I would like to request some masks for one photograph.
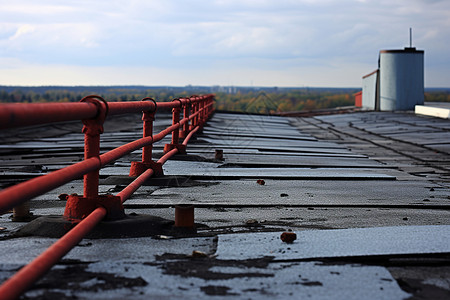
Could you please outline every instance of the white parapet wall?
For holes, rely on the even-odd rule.
[[[415,108],[415,113],[417,114],[430,116],[447,119],[450,119],[450,104],[449,107],[444,107],[425,105],[416,105]]]
[[[367,109],[374,110],[377,108],[377,84],[378,70],[375,70],[375,71],[363,77],[362,98],[362,107]]]

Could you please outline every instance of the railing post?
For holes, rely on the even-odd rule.
[[[136,177],[140,175],[144,172],[149,169],[153,169],[154,173],[153,176],[158,177],[163,176],[162,164],[153,161],[152,156],[153,144],[149,144],[151,145],[144,146],[142,150],[142,162],[132,162],[131,165],[129,176]],[[154,99],[150,98],[145,98],[141,101],[152,101],[154,104],[154,109],[151,111],[143,111],[142,119],[143,121],[143,138],[152,137],[153,135],[153,122],[155,119],[155,114],[157,109],[157,105]]]
[[[199,114],[198,123],[199,131],[197,131],[202,133],[205,120],[205,110],[206,112],[205,105],[205,100],[203,96],[201,97],[199,97],[200,99],[198,106],[199,104]]]
[[[190,130],[193,130],[197,125],[197,120],[198,116],[196,115],[192,120]],[[192,114],[193,114],[197,113],[198,109],[198,103],[195,101],[196,102],[192,103]],[[195,96],[194,99],[195,100],[196,100]]]
[[[180,107],[174,107],[172,110],[172,125],[176,125],[180,120],[181,105],[182,105],[180,100],[176,100],[180,102]],[[179,130],[176,130],[172,131],[172,137],[171,144],[173,144],[175,145],[179,143]]]
[[[172,150],[176,148],[177,148],[180,154],[185,154],[186,152],[186,146],[182,144],[179,144],[179,128],[173,131],[172,130],[172,135],[171,144],[166,144],[164,147],[164,153],[167,153]],[[182,106],[182,102],[178,99],[172,100],[180,102],[179,106],[175,106],[172,110],[172,126],[178,124],[180,121],[180,114]]]
[[[155,119],[156,105],[156,101],[155,103],[155,110],[153,111],[144,111],[143,114],[142,118],[143,122],[143,136],[144,138],[153,136],[153,123]],[[143,147],[142,158],[142,162],[144,163],[151,162],[152,160],[152,156],[153,144],[148,145]]]
[[[201,115],[200,108],[200,100],[199,102],[200,97],[196,97],[197,102],[196,103],[196,109],[197,115],[195,119],[196,119],[195,126],[196,127],[200,125],[200,113]]]
[[[183,109],[183,119],[187,119],[187,122],[183,124],[183,127],[181,131],[180,129],[180,138],[184,138],[183,139],[188,135],[190,131],[189,118],[190,114],[191,102],[189,98],[187,98]]]
[[[201,104],[202,102],[202,126],[203,126],[206,120],[206,110],[207,108],[205,104],[206,104],[206,100],[207,99],[203,98]]]
[[[100,134],[102,134],[104,130],[103,126],[108,110],[107,102],[103,98],[97,97],[86,97],[81,100],[81,102],[88,102],[93,103],[97,106],[98,112],[96,118],[83,120],[82,121],[84,125],[82,131],[84,134],[84,160],[94,157],[99,158],[100,152]],[[99,170],[96,170],[84,175],[84,197],[98,197],[99,174]]]
[[[67,197],[67,201],[64,216],[66,218],[76,222],[83,219],[99,206],[105,207],[108,212],[108,218],[113,219],[121,218],[124,216],[123,207],[120,201],[120,197],[116,197],[111,195],[98,196],[99,176],[99,169],[84,175],[83,181],[84,185],[83,190],[83,197],[73,194]],[[84,159],[86,160],[94,157],[98,158],[100,166],[100,134],[103,133],[103,124],[108,112],[108,106],[106,101],[102,98],[98,96],[87,96],[80,101],[96,104],[98,111],[96,118],[82,120],[84,125],[82,131],[85,135]]]

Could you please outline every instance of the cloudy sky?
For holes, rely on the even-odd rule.
[[[45,0],[0,0],[0,85],[176,85],[297,86],[357,87],[361,85],[361,77],[376,69],[380,49],[401,49],[409,44],[409,28],[413,27],[413,46],[425,51],[425,87],[450,87],[450,0],[283,0],[126,0],[67,0],[63,1]]]

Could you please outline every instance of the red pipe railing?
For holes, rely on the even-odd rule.
[[[4,190],[0,191],[0,214],[33,198],[71,181],[87,173],[92,172],[117,159],[131,152],[143,147],[151,145],[160,140],[165,136],[180,127],[179,124],[175,124],[153,136],[148,136],[148,129],[145,137],[117,148],[99,156],[90,157],[81,162],[57,171],[33,179],[13,186]],[[208,95],[199,100],[197,96],[194,100],[183,99],[173,102],[163,102],[157,103],[152,101],[108,103],[108,115],[118,115],[122,110],[125,114],[134,112],[135,113],[151,110],[156,110],[155,103],[158,110],[165,110],[189,103],[195,104],[202,101],[207,101],[212,104],[214,95]],[[34,114],[30,106],[35,108],[35,104],[23,104],[23,110],[20,104],[6,104],[0,106],[0,116],[13,119],[20,115],[20,118],[9,126],[2,123],[2,128],[9,128],[29,125],[28,117],[34,118]],[[82,118],[86,116],[87,109],[90,117],[96,117],[99,113],[100,104],[96,104],[86,102],[84,103],[68,103],[63,107],[71,110],[70,104],[74,104],[77,109],[83,104],[85,109],[81,109],[78,114],[72,113],[70,121],[76,116]],[[39,108],[40,115],[35,120],[39,119],[41,124],[62,121],[55,117],[55,112],[60,112],[60,104],[49,103],[48,105],[50,113],[47,121],[47,116],[42,109],[42,104],[36,104]],[[180,121],[180,124],[188,122],[194,114]],[[91,147],[92,139],[85,138],[85,142]],[[90,111],[93,107],[96,109],[94,114]],[[93,96],[88,98],[102,99],[96,96]],[[9,115],[3,109],[4,105]],[[209,109],[210,115],[213,109]],[[22,124],[18,120],[24,120]]]
[[[34,260],[1,285],[0,292],[2,299],[15,299],[44,274],[68,252],[105,217],[118,218],[124,216],[122,204],[146,181],[155,174],[162,175],[162,165],[175,154],[184,151],[189,140],[195,132],[199,131],[213,111],[214,94],[180,99],[170,102],[156,102],[148,97],[139,102],[126,102],[108,103],[98,96],[89,96],[83,99],[81,103],[49,104],[7,104],[0,107],[0,128],[8,128],[80,119],[83,119],[85,138],[85,161],[76,164],[13,186],[0,192],[0,214],[5,211],[84,175],[84,196],[72,195],[68,197],[64,216],[78,224],[59,240]],[[128,114],[127,113],[143,112],[143,138],[124,145],[100,155],[100,135],[103,131],[103,123],[108,115]],[[143,148],[142,162],[133,162],[130,175],[138,177],[128,186],[115,196],[109,195],[98,195],[99,168],[131,152]],[[172,109],[173,120],[171,126],[154,135],[152,134],[154,117],[157,110]],[[152,161],[152,144],[161,140],[172,132],[171,144],[165,145],[165,154],[156,162]],[[183,143],[179,144],[180,128],[184,139]],[[180,121],[180,111],[183,110],[183,117]],[[35,107],[39,114],[35,116]],[[68,114],[65,110],[72,110]]]
[[[95,104],[89,103],[39,103],[34,104],[2,104],[0,112],[0,129],[10,128],[42,124],[57,122],[87,119],[94,118],[97,114],[97,108]]]

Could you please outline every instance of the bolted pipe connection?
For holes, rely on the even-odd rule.
[[[85,218],[98,207],[103,207],[107,209],[107,219],[117,219],[125,217],[122,204],[119,197],[110,195],[98,196],[99,176],[99,169],[84,175],[84,180],[83,197],[73,194],[67,197],[67,201],[64,214],[64,217],[72,221],[77,222]],[[96,96],[88,96],[79,101],[92,103],[97,106],[98,110],[96,117],[92,119],[85,119],[81,121],[84,125],[82,131],[85,135],[85,139],[84,156],[85,160],[95,157],[100,161],[100,135],[104,130],[103,125],[108,113],[108,104],[102,97]]]

